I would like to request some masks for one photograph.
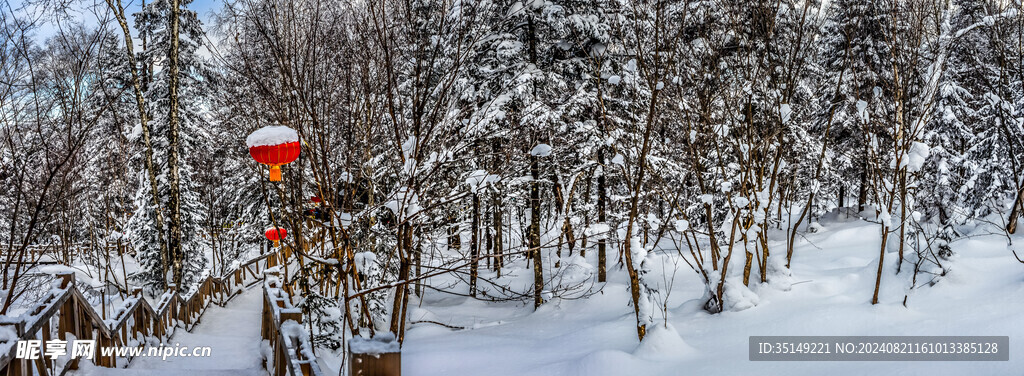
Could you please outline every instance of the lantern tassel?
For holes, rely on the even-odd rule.
[[[271,167],[270,165],[269,180],[272,181],[280,181],[282,180],[281,175],[281,171],[280,166],[276,165],[272,165]]]

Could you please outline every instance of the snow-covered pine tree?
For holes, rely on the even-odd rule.
[[[930,154],[922,169],[922,179],[916,194],[917,209],[922,215],[918,221],[919,231],[915,231],[913,239],[917,248],[929,248],[944,258],[951,254],[949,243],[958,236],[955,226],[962,224],[974,215],[975,209],[965,208],[966,203],[973,200],[973,192],[960,188],[973,184],[972,173],[979,161],[971,160],[969,150],[976,147],[975,131],[986,121],[986,111],[979,111],[988,106],[982,94],[989,91],[988,82],[996,70],[990,30],[975,27],[953,40],[949,47],[945,70],[942,74],[933,117],[924,136],[924,142],[931,146]],[[952,15],[945,28],[954,33],[971,27],[986,18],[989,0],[957,0],[952,2]],[[916,239],[918,234],[924,239]]]
[[[840,184],[846,184],[843,191],[852,192],[856,188],[858,210],[864,210],[869,201],[869,169],[868,165],[869,143],[872,134],[877,134],[879,130],[872,126],[872,116],[884,116],[884,107],[892,105],[891,94],[882,90],[881,86],[892,79],[890,58],[885,35],[888,13],[881,2],[873,0],[840,0],[832,3],[823,26],[820,57],[823,62],[824,82],[832,83],[839,82],[837,90],[825,90],[821,92],[822,111],[819,132],[823,132],[831,111],[834,111],[829,132],[830,142],[838,152],[833,155],[833,168],[840,169]]]
[[[1012,211],[1013,201],[1019,194],[1024,174],[1024,122],[1020,115],[1024,112],[1024,81],[1020,78],[1024,67],[1016,63],[1024,59],[1024,50],[1021,46],[1024,36],[1022,25],[1024,18],[1018,3],[991,2],[983,5],[988,12],[977,21],[984,25],[981,32],[985,33],[989,44],[982,48],[991,51],[983,67],[984,81],[974,94],[977,98],[976,112],[979,121],[974,124],[975,140],[967,151],[965,158],[969,165],[965,166],[968,176],[962,189],[966,199],[964,204],[971,218],[983,218],[991,214]]]
[[[597,248],[598,277],[601,282],[606,278],[607,262],[607,240],[612,226],[608,225],[607,190],[609,176],[616,176],[616,169],[603,166],[610,158],[610,130],[618,127],[615,122],[618,111],[615,105],[606,105],[606,101],[615,101],[612,96],[606,96],[612,85],[608,80],[623,64],[622,57],[625,47],[613,30],[620,24],[621,4],[613,1],[555,1],[560,10],[548,17],[552,31],[552,72],[562,77],[563,90],[560,96],[551,98],[560,118],[552,134],[555,194],[553,205],[562,206],[557,212],[564,239],[572,256],[577,238],[582,238],[580,245],[589,245],[585,237],[595,237]],[[561,258],[562,239],[559,239],[557,256]]]
[[[99,73],[97,88],[99,94],[93,97],[88,107],[97,112],[96,135],[86,146],[86,155],[90,156],[92,162],[85,166],[87,171],[83,177],[91,199],[85,201],[93,207],[90,212],[99,214],[88,218],[94,226],[100,227],[92,240],[110,247],[119,247],[119,251],[127,251],[127,240],[123,234],[133,208],[132,195],[136,189],[136,181],[129,165],[132,143],[129,139],[129,134],[138,122],[138,114],[132,89],[131,76],[128,69],[128,60],[123,48],[123,42],[111,33],[99,45],[98,69]],[[123,286],[125,274],[112,276]],[[121,268],[115,264],[115,269]]]
[[[180,215],[182,266],[182,285],[177,288],[187,291],[196,282],[207,265],[207,258],[199,240],[202,234],[205,211],[200,202],[197,184],[190,178],[194,169],[205,157],[210,142],[209,125],[204,112],[209,110],[207,100],[213,75],[204,59],[197,52],[204,42],[202,26],[195,12],[186,8],[191,1],[180,1],[178,57],[178,116],[179,122],[178,153],[181,157],[179,164]],[[152,80],[145,93],[153,138],[154,162],[157,169],[161,208],[152,208],[150,192],[141,180],[135,196],[136,212],[132,221],[132,240],[137,250],[143,270],[139,275],[147,286],[158,287],[169,277],[161,275],[161,270],[170,270],[171,255],[160,255],[155,231],[165,231],[166,235],[170,229],[157,229],[152,220],[155,210],[165,210],[169,217],[171,181],[169,161],[170,151],[170,70],[165,68],[171,55],[172,38],[169,25],[172,12],[170,0],[158,0],[148,4],[136,15],[136,28],[146,33],[151,38],[146,50],[140,53],[139,64],[155,67]],[[146,178],[142,170],[140,179]]]
[[[551,72],[554,45],[548,16],[563,9],[553,3],[538,1],[502,1],[494,2],[485,15],[493,27],[485,31],[487,35],[474,57],[475,62],[467,73],[473,82],[475,95],[469,99],[475,109],[471,122],[478,139],[494,148],[510,150],[505,156],[519,174],[540,176],[546,161],[536,156],[529,156],[528,152],[538,143],[550,143],[550,130],[558,120],[557,112],[551,107],[552,101],[545,100],[566,87],[560,75]],[[537,250],[528,252],[533,264],[535,284],[533,294],[535,307],[543,303],[544,277],[541,245],[542,221],[541,209],[543,192],[547,191],[539,180],[514,186],[498,185],[501,190],[523,189],[529,192],[529,222],[524,246]],[[493,205],[500,206],[500,201],[492,200]]]

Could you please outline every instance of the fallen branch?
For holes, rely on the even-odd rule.
[[[467,327],[463,327],[450,325],[435,321],[427,320],[422,320],[420,321],[414,321],[410,322],[411,324],[428,323],[439,325],[448,328],[456,330],[463,330],[468,329]]]

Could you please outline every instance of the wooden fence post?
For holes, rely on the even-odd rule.
[[[400,346],[392,333],[383,333],[369,339],[358,336],[349,340],[349,363],[351,376],[401,376],[401,359]]]
[[[70,296],[62,305],[60,309],[60,315],[58,319],[58,338],[61,340],[67,340],[67,333],[70,333],[77,338],[83,338],[79,330],[80,326],[78,320],[79,314],[78,314],[74,296]],[[75,281],[75,274],[72,272],[56,274],[61,279],[60,288],[74,289]],[[78,358],[69,360],[68,369],[73,370],[78,370]]]

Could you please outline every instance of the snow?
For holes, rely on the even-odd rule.
[[[400,351],[399,343],[393,333],[387,332],[385,333],[377,333],[375,337],[371,338],[366,338],[359,336],[353,338],[349,340],[349,345],[350,351],[354,353],[376,355],[388,353],[395,353]]]
[[[689,222],[686,220],[684,220],[680,219],[682,220],[676,220],[674,223],[675,230],[681,233],[686,231],[689,227]]]
[[[612,164],[615,164],[624,166],[624,156],[621,154],[616,154],[611,161]]]
[[[608,83],[612,85],[618,85],[621,81],[621,77],[617,75],[613,75],[609,77],[608,78]]]
[[[190,347],[203,346],[211,346],[211,357],[168,357],[165,361],[160,358],[144,357],[136,359],[132,364],[132,368],[140,371],[168,369],[180,370],[186,374],[195,374],[197,369],[204,373],[208,370],[221,370],[241,373],[258,371],[262,371],[262,361],[260,353],[261,338],[260,329],[263,294],[262,288],[255,287],[235,297],[223,308],[212,304],[197,326],[190,332],[178,329],[168,342]]]
[[[542,157],[546,157],[551,155],[551,151],[552,149],[550,145],[541,143],[535,146],[531,149],[530,154],[533,156]]]
[[[591,225],[585,230],[585,234],[589,237],[593,237],[597,239],[601,239],[606,238],[611,229],[608,224],[600,223],[596,223]]]
[[[785,103],[780,105],[780,114],[781,120],[783,124],[787,124],[789,121],[791,117],[792,112],[791,105],[787,103]]]
[[[496,175],[489,174],[484,170],[475,170],[466,178],[465,183],[468,185],[471,192],[476,193],[481,188],[489,184],[499,181],[500,177]]]
[[[0,354],[7,354],[16,343],[19,338],[15,331],[13,326],[8,325],[0,326]]]
[[[856,103],[857,111],[858,115],[862,120],[866,121],[868,120],[868,116],[867,109],[868,104],[867,102],[862,100],[858,100]]]
[[[358,272],[361,273],[365,273],[369,272],[376,261],[376,255],[372,252],[367,251],[354,254],[354,263]]]
[[[339,261],[336,259],[328,259],[317,257],[310,255],[306,255],[303,257],[305,257],[316,262],[332,265],[338,265]]]
[[[911,146],[908,157],[908,171],[913,172],[920,171],[929,155],[929,146],[923,143],[914,141]]]
[[[934,286],[909,291],[908,307],[902,306],[911,277],[905,265],[903,274],[895,275],[895,257],[887,257],[879,305],[870,305],[878,259],[879,225],[857,220],[843,222],[827,217],[817,220],[829,230],[798,237],[791,270],[785,267],[785,256],[769,258],[769,284],[759,284],[756,263],[753,267],[750,288],[741,284],[742,248],[733,257],[726,293],[732,302],[722,314],[710,314],[702,308],[707,295],[701,278],[684,266],[677,271],[668,306],[668,327],[657,306],[644,343],[637,340],[632,307],[624,303],[630,300],[626,272],[609,267],[609,280],[597,293],[585,299],[553,299],[534,312],[531,304],[483,302],[441,293],[428,293],[422,301],[409,302],[418,308],[409,315],[468,329],[455,330],[428,323],[411,324],[402,351],[404,373],[413,376],[464,374],[511,375],[678,375],[682,369],[687,374],[727,375],[782,374],[797,376],[830,374],[851,375],[882,374],[931,375],[961,374],[1016,375],[1024,366],[1024,360],[1012,355],[1010,362],[854,362],[839,364],[828,362],[748,362],[748,338],[752,335],[1009,335],[1012,339],[1024,336],[1024,327],[1016,324],[1024,307],[1024,269],[1007,250],[1005,239],[991,234],[952,243],[956,254],[952,271]],[[784,250],[784,239],[770,240],[774,248]],[[653,268],[650,280],[662,279],[660,268]],[[588,249],[586,257],[591,264],[597,259],[594,251]],[[1024,243],[1019,234],[1014,241]]]
[[[629,72],[635,72],[637,69],[637,60],[635,59],[630,59],[627,63],[624,69]]]
[[[38,271],[45,274],[49,274],[55,276],[59,274],[64,274],[71,273],[75,275],[76,283],[83,283],[94,288],[101,287],[105,284],[104,283],[90,276],[84,271],[74,267],[56,264],[57,265],[42,265],[37,268]]]
[[[268,126],[259,129],[248,135],[246,139],[246,145],[250,148],[258,146],[264,146],[277,145],[299,141],[298,133],[294,130],[286,126]]]
[[[633,355],[639,358],[644,359],[660,361],[669,361],[686,359],[686,358],[695,356],[696,350],[687,344],[671,324],[662,324],[660,323],[649,328],[647,334],[634,351]]]

